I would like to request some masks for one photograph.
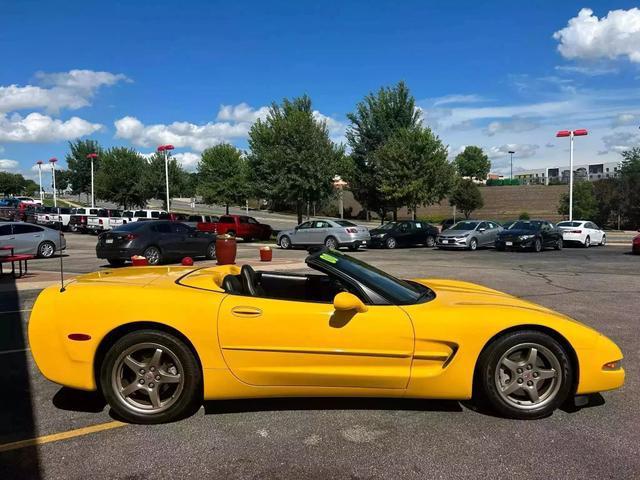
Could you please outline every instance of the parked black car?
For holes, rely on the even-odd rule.
[[[215,259],[215,236],[207,232],[201,232],[181,223],[173,221],[158,220],[151,222],[131,222],[99,235],[96,247],[96,253],[98,258],[106,259],[111,265],[117,266],[123,264],[136,254],[146,257],[150,265],[157,265],[172,259],[180,259],[186,257],[205,257],[209,259]]]
[[[369,232],[371,236],[370,245],[374,247],[383,247],[392,249],[401,246],[410,246],[419,244],[431,247],[435,246],[436,237],[439,233],[437,227],[425,222],[415,221],[400,221],[396,222],[389,222],[377,228],[373,229]]]
[[[506,249],[531,250],[537,252],[541,251],[546,247],[553,248],[560,250],[563,245],[563,239],[561,231],[550,222],[542,220],[533,220],[527,221],[521,220],[514,223],[507,229],[499,233],[495,243],[496,249],[501,251]]]

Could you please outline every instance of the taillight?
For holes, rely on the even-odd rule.
[[[571,230],[567,233],[581,234],[582,232],[582,230]]]
[[[351,233],[352,234],[357,233],[358,230],[355,228],[347,228],[345,229],[347,233]]]
[[[80,219],[80,223],[87,223],[87,217],[85,216],[81,216]]]
[[[99,219],[99,224],[102,225],[103,224],[103,220],[101,219]]]
[[[133,240],[138,237],[138,235],[130,233],[125,236],[125,240],[129,241]]]

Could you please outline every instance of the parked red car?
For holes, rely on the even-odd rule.
[[[272,231],[271,227],[266,224],[262,224],[252,217],[240,215],[222,215],[216,225],[217,234],[228,234],[240,237],[247,241],[254,239],[266,240],[270,238]]]
[[[640,235],[638,235],[633,239],[632,244],[632,252],[635,254],[640,254]]]

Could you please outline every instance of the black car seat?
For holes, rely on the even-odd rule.
[[[242,285],[245,295],[256,297],[265,297],[265,292],[260,283],[260,276],[251,266],[247,265],[243,265],[241,269],[240,275],[242,280]]]
[[[228,274],[224,278],[222,284],[223,289],[228,293],[233,294],[242,295],[243,291],[242,282],[237,275]]]

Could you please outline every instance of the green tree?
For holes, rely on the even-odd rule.
[[[156,152],[149,158],[145,167],[145,174],[143,180],[143,186],[146,192],[147,198],[152,198],[161,200],[165,209],[167,209],[166,200],[165,160],[164,155]],[[175,158],[169,155],[168,163],[170,196],[175,197],[182,191],[186,178],[185,171]]]
[[[394,208],[394,220],[397,207],[405,205],[409,206],[415,219],[418,206],[431,204],[441,201],[446,195],[452,186],[455,175],[453,167],[447,160],[447,150],[438,137],[428,128],[416,127],[399,129],[375,153],[374,160],[377,165],[378,175],[377,181],[384,203]]]
[[[6,196],[9,195],[16,195],[21,193],[25,185],[25,181],[24,177],[20,174],[16,174],[2,171],[0,171],[0,193]]]
[[[351,123],[346,133],[346,137],[351,150],[351,156],[353,160],[353,175],[349,179],[354,197],[363,205],[366,210],[378,212],[383,219],[387,207],[384,194],[380,191],[378,167],[375,156],[376,151],[381,147],[400,129],[410,129],[418,127],[421,123],[421,115],[415,105],[415,100],[404,82],[400,82],[393,87],[382,87],[377,93],[370,93],[360,102],[356,106],[356,111],[347,115]]]
[[[97,141],[93,140],[78,140],[74,142],[69,142],[69,152],[66,156],[67,168],[69,172],[69,180],[74,194],[82,194],[80,193],[90,194],[91,190],[91,160],[86,157],[91,153],[98,153],[98,158],[94,160],[94,172],[96,175],[101,163],[101,158],[103,151]]]
[[[619,175],[620,209],[628,224],[633,228],[638,228],[640,225],[640,147],[636,147],[622,153],[623,161],[618,171]]]
[[[593,190],[597,206],[597,213],[594,219],[598,225],[605,226],[611,223],[612,219],[618,227],[621,220],[621,214],[620,181],[616,178],[606,178],[593,183]]]
[[[247,171],[245,162],[242,157],[242,151],[232,145],[224,143],[204,150],[197,170],[199,179],[198,192],[203,198],[204,203],[225,205],[227,215],[231,204],[237,204],[247,199],[248,188]]]
[[[125,210],[134,207],[144,207],[150,196],[143,182],[148,166],[146,161],[139,153],[132,149],[121,147],[114,147],[102,153],[101,163],[102,167],[96,176],[96,195],[100,198],[122,205]]]
[[[457,155],[454,162],[460,176],[473,179],[484,180],[486,179],[491,167],[491,163],[488,157],[480,147],[474,146],[466,146],[464,151]]]
[[[468,219],[473,211],[483,207],[484,203],[480,190],[476,184],[471,179],[460,179],[457,183],[449,199],[450,204],[454,206],[464,214],[466,219]]]
[[[67,169],[56,169],[56,188],[59,194],[67,189],[71,185],[71,181],[72,173]]]
[[[255,121],[249,133],[250,154],[247,159],[249,176],[252,192],[259,197],[275,202],[281,202],[295,206],[298,221],[302,222],[303,207],[309,202],[320,202],[332,193],[332,179],[344,156],[343,146],[336,146],[330,139],[326,123],[315,118],[313,114],[311,99],[305,95],[291,100],[285,98],[281,104],[272,104],[266,119]]]
[[[574,184],[573,191],[573,218],[576,219],[590,220],[595,218],[598,213],[598,207],[594,193],[593,182],[579,182]],[[561,196],[558,208],[558,213],[566,216],[569,212],[569,194],[566,193]]]

